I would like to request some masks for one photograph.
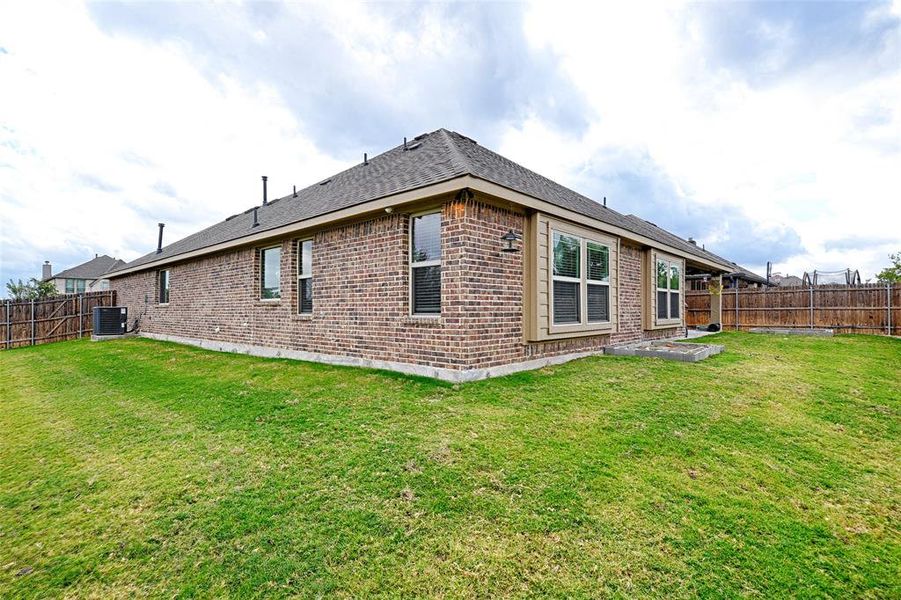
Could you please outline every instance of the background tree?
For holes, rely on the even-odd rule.
[[[901,282],[901,252],[890,254],[889,257],[892,263],[892,266],[886,268],[876,275],[879,281],[897,283]]]
[[[10,279],[6,286],[10,299],[16,301],[21,301],[29,299],[29,291],[28,284],[24,283],[20,278],[17,283]]]
[[[50,281],[41,281],[35,278],[31,278],[26,284],[20,278],[17,283],[10,279],[6,286],[10,299],[17,301],[37,300],[53,296],[57,294],[56,288]]]
[[[30,283],[33,287],[35,299],[42,299],[58,295],[58,292],[55,285],[49,281],[42,281],[35,278],[31,278]]]

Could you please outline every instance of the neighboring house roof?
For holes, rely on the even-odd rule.
[[[109,273],[126,265],[125,261],[106,255],[101,255],[79,265],[65,270],[51,276],[46,280],[61,278],[84,279],[97,279],[101,278]]]
[[[802,286],[803,280],[797,276],[793,276],[789,275],[789,276],[782,277],[778,284],[779,287],[793,287]]]
[[[441,129],[418,136],[405,145],[401,145],[372,158],[365,164],[359,164],[298,192],[272,201],[266,206],[257,206],[259,225],[253,228],[253,208],[164,247],[161,253],[152,252],[127,264],[124,268],[131,270],[142,265],[176,257],[180,255],[309,219],[385,197],[413,190],[468,175],[490,182],[622,229],[646,236],[665,245],[677,243],[679,249],[703,259],[715,256],[672,234],[661,235],[662,229],[638,224],[639,219],[627,217],[479,145],[474,141],[455,132]],[[716,263],[729,263],[717,257]]]

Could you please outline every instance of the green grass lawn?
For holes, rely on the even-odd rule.
[[[0,353],[0,597],[261,596],[618,596],[900,597],[901,559],[901,341],[879,337],[841,336],[831,339],[723,334],[707,339],[726,344],[726,352],[696,365],[637,358],[598,357],[500,379],[456,386],[388,373],[224,354],[142,339],[65,342]]]

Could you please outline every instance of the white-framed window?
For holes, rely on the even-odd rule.
[[[656,303],[657,307],[656,314],[658,320],[681,320],[681,313],[680,309],[681,303],[680,289],[681,275],[681,262],[672,261],[657,257],[656,262]]]
[[[160,270],[158,273],[158,285],[159,291],[158,298],[159,304],[168,304],[170,297],[170,274],[169,270]]]
[[[298,314],[311,314],[313,311],[313,279],[312,272],[313,240],[301,240],[297,242],[297,274]]]
[[[590,240],[586,240],[586,260],[587,264],[586,273],[587,319],[589,323],[599,323],[611,321],[610,310],[610,250],[609,246]]]
[[[416,315],[440,316],[441,306],[441,211],[410,216],[410,282],[411,314]]]
[[[65,279],[65,285],[66,293],[69,294],[74,293],[81,294],[85,292],[86,280],[82,279],[70,279]]]
[[[559,231],[552,231],[552,287],[553,325],[579,325],[611,322],[610,305],[610,246],[598,241]]]
[[[582,322],[581,312],[582,285],[581,268],[581,257],[582,241],[579,237],[554,231],[553,236],[553,319],[555,324],[578,324]]]
[[[269,300],[280,299],[280,278],[281,246],[273,246],[275,247],[265,248],[260,251],[260,298],[264,300]]]

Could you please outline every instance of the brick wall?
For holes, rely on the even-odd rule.
[[[442,312],[440,317],[413,317],[409,315],[409,216],[404,214],[385,215],[360,223],[339,226],[313,234],[314,314],[297,315],[296,242],[296,237],[254,248],[238,249],[170,266],[170,305],[159,306],[155,270],[113,279],[120,303],[129,307],[130,319],[140,318],[141,331],[224,342],[258,345],[375,360],[392,361],[455,369],[485,368],[537,358],[599,349],[613,342],[639,340],[644,335],[659,336],[673,333],[641,331],[640,285],[641,249],[623,244],[620,260],[620,329],[617,334],[585,337],[542,343],[523,343],[523,253],[503,253],[500,237],[511,229],[522,234],[524,215],[474,199],[452,199],[442,205]],[[259,250],[276,244],[281,246],[281,300],[259,300]]]

